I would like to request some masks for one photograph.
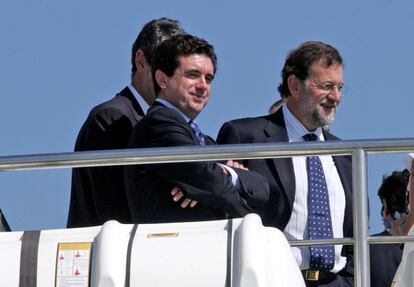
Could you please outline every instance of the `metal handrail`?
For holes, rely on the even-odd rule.
[[[383,244],[399,242],[414,242],[414,236],[384,237],[368,237],[368,204],[367,181],[367,154],[414,152],[414,139],[387,139],[332,141],[314,143],[310,142],[296,143],[269,143],[211,146],[195,146],[160,148],[134,149],[74,152],[65,153],[0,156],[0,171],[40,169],[121,165],[205,161],[235,159],[260,159],[278,157],[305,156],[310,155],[352,155],[353,220],[359,224],[354,224],[354,238],[341,238],[326,240],[290,240],[290,245],[295,246],[333,244],[354,245],[355,271],[355,287],[370,286],[369,243]]]
[[[127,149],[96,151],[68,152],[64,153],[17,155],[11,156],[0,156],[0,171],[40,169],[50,169],[76,167],[107,166],[118,165],[164,163],[236,159],[259,159],[275,157],[283,157],[330,154],[335,155],[349,155],[359,148],[363,149],[367,154],[414,152],[414,138],[407,139],[385,139],[330,141],[314,143],[310,142],[296,143],[267,143],[209,146],[194,146],[161,148]]]

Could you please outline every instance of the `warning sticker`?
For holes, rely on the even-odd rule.
[[[59,243],[58,246],[56,270],[56,287],[89,287],[89,271],[92,246],[92,242],[82,242],[80,243]]]

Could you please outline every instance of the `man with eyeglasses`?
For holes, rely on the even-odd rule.
[[[282,229],[288,239],[325,239],[351,237],[353,233],[352,221],[351,158],[347,156],[335,156],[325,155],[319,156],[248,160],[242,161],[243,165],[266,176],[270,187],[270,198],[268,204],[260,213],[264,224]],[[337,49],[324,43],[312,41],[304,43],[289,53],[282,71],[282,82],[279,87],[280,94],[285,103],[277,112],[262,117],[233,120],[224,124],[219,133],[217,141],[219,144],[297,142],[335,140],[339,139],[321,127],[332,125],[334,121],[337,108],[340,102],[343,85],[343,61]],[[293,247],[292,250],[302,271],[307,286],[353,286],[353,255],[350,247],[337,245],[331,246]]]

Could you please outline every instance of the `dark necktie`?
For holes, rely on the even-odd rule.
[[[328,191],[322,164],[318,156],[309,156],[307,160],[308,186],[308,225],[309,239],[329,239],[333,238],[332,224],[331,220]],[[327,271],[331,270],[334,266],[334,246],[316,246],[314,247],[310,247],[310,268]],[[316,141],[318,137],[314,134],[306,134],[303,138],[307,141]]]
[[[205,145],[205,141],[204,136],[199,127],[193,120],[190,120],[189,123],[194,133],[200,144],[201,145]]]

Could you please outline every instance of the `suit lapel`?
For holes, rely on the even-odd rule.
[[[333,156],[333,160],[335,164],[338,173],[345,193],[345,201],[346,201],[345,205],[344,226],[344,236],[347,237],[352,236],[353,230],[352,224],[352,220],[347,220],[347,218],[352,218],[352,173],[351,175],[352,168],[351,163],[350,156]],[[338,140],[338,138],[334,136],[327,132],[324,132],[324,136],[326,140]]]
[[[137,100],[128,87],[126,87],[118,94],[121,96],[125,98],[131,102],[133,109],[131,112],[132,112],[136,120],[138,121],[145,115],[142,109]]]
[[[344,236],[352,236],[352,220],[346,220],[346,218],[352,218],[352,176],[349,172],[352,170],[350,156],[334,156],[333,159],[342,183],[344,189],[346,204],[345,209],[344,232]],[[273,158],[271,161],[275,168],[283,186],[283,189],[289,201],[290,206],[292,209],[295,196],[295,178],[292,159],[290,158]],[[277,112],[270,116],[267,124],[264,130],[265,136],[265,142],[273,143],[278,142],[289,142],[283,116],[282,108]],[[324,136],[326,140],[337,140],[339,139],[329,133],[324,132]]]
[[[151,107],[149,108],[148,113],[152,113],[157,111],[157,109],[168,109],[171,114],[174,114],[174,118],[185,127],[192,139],[195,145],[200,145],[199,141],[195,135],[190,125],[183,117],[180,113],[173,109],[166,106],[162,103],[158,101],[155,101]],[[204,135],[204,138],[206,142],[206,145],[214,145],[216,144],[214,140],[213,140],[208,136]]]
[[[293,163],[291,158],[273,158],[271,162],[274,164],[276,170],[280,180],[283,186],[283,189],[289,201],[289,204],[292,209],[295,195],[295,179],[293,167]],[[266,137],[264,142],[274,143],[279,142],[283,143],[288,143],[288,137],[283,117],[282,108],[279,111],[269,117],[269,120],[264,130]]]
[[[208,145],[216,145],[216,143],[210,136],[204,135],[205,141],[207,146]]]

